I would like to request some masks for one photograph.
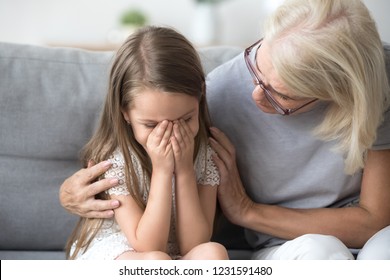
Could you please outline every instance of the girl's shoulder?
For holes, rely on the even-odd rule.
[[[112,166],[113,167],[119,165],[124,165],[124,157],[122,153],[118,147],[117,149],[115,149],[113,153],[109,156],[108,161],[111,162]]]
[[[126,181],[125,164],[125,160],[123,154],[118,147],[110,156],[108,159],[112,165],[104,174],[104,178],[114,178],[118,180],[118,185],[109,189],[107,193],[111,195],[128,195],[130,194],[127,187]],[[135,172],[140,179],[142,173],[142,169],[138,159],[129,149],[131,159],[131,163],[134,167]]]
[[[118,185],[107,190],[108,195],[128,195],[130,194],[128,190],[126,185],[125,166],[124,157],[122,153],[121,153],[119,149],[117,149],[109,156],[108,161],[112,164],[110,168],[104,173],[104,178],[114,178],[118,180]]]
[[[113,153],[109,156],[108,161],[110,161],[112,165],[111,169],[112,168],[116,168],[121,167],[123,168],[125,165],[125,161],[124,156],[122,152],[119,148],[116,148]],[[130,164],[132,164],[138,172],[140,170],[138,170],[141,165],[139,160],[135,154],[130,149],[128,150],[130,157],[131,161]]]
[[[195,162],[195,168],[197,179],[197,184],[205,185],[218,186],[220,182],[220,178],[217,166],[215,164],[211,156],[216,153],[209,144],[202,144],[198,152]]]

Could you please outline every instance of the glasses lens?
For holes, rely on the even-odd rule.
[[[259,81],[255,73],[251,62],[250,61],[249,55],[250,51],[251,50],[247,50],[245,53],[245,61],[250,74],[252,77],[254,84],[257,85],[259,84]]]
[[[285,115],[287,113],[281,107],[273,98],[270,91],[264,87],[264,86],[261,82],[260,86],[263,90],[266,97],[269,102],[279,114]]]
[[[284,109],[273,97],[271,93],[264,85],[262,81],[257,74],[257,73],[256,69],[254,65],[256,65],[256,54],[253,61],[252,61],[251,57],[251,53],[256,45],[260,45],[255,49],[256,51],[260,48],[262,39],[257,42],[251,46],[246,49],[244,53],[244,56],[247,67],[253,79],[254,84],[260,86],[264,93],[268,101],[279,114],[284,115],[288,115],[289,111]]]

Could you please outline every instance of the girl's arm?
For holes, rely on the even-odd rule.
[[[214,219],[216,207],[217,187],[213,186],[205,186],[201,185],[197,186],[195,182],[195,176],[192,181],[190,176],[187,177],[183,176],[180,178],[176,177],[176,219],[177,223],[176,228],[181,254],[184,255],[197,245],[210,241],[212,235]]]
[[[115,214],[115,218],[119,226],[126,236],[128,241],[137,252],[156,251],[166,251],[166,247],[168,239],[170,224],[172,200],[172,178],[171,174],[165,174],[161,172],[154,171],[152,175],[151,186],[148,201],[145,210],[141,209],[133,198],[129,195],[112,196],[112,198],[120,201],[121,206],[114,210]]]
[[[240,179],[235,160],[235,151],[233,146],[224,134],[217,130],[211,130],[215,140],[211,140],[212,146],[218,154],[215,160],[221,175],[221,183],[217,193],[223,211],[227,218],[234,223],[250,229],[285,239],[293,239],[304,234],[313,233],[333,235],[341,240],[347,247],[360,248],[377,231],[390,224],[390,150],[375,151],[369,150],[363,175],[360,199],[360,203],[358,207],[336,208],[302,209],[294,209],[271,205],[261,204],[253,202],[247,195]]]
[[[175,187],[176,201],[176,219],[177,223],[176,228],[180,251],[183,256],[197,245],[210,241],[212,233],[216,204],[217,188],[210,186],[197,186],[196,180],[196,176],[193,163],[194,145],[194,137],[190,128],[184,120],[180,120],[174,123],[174,137],[171,138],[172,147],[174,152],[175,164],[175,175],[176,183]]]
[[[150,189],[147,204],[144,212],[130,196],[115,197],[121,202],[121,206],[115,210],[115,217],[120,227],[125,234],[129,242],[134,249],[139,252],[148,251],[166,251],[167,243],[169,234],[172,202],[172,179],[174,168],[174,161],[172,147],[169,140],[171,136],[173,124],[167,121],[163,121],[157,125],[149,135],[146,144],[146,150],[151,160],[153,168],[150,185]]]

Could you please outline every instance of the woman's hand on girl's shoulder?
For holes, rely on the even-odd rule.
[[[111,163],[106,160],[95,165],[94,162],[90,161],[87,168],[82,169],[78,171],[64,181],[60,188],[59,195],[59,199],[62,206],[70,213],[89,218],[111,218],[114,214],[113,209],[119,207],[119,201],[115,200],[104,200],[96,199],[95,195],[117,185],[118,181],[115,179],[108,179],[96,180],[99,177],[111,167]]]

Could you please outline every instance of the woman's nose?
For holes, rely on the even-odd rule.
[[[265,97],[266,99],[265,94],[263,88],[259,85],[255,85],[255,89],[254,87],[252,94],[253,98],[255,98],[257,100],[263,100]]]

